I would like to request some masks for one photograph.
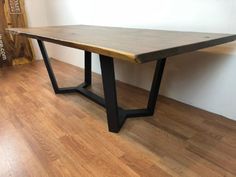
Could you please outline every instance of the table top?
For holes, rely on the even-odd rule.
[[[189,52],[230,42],[236,40],[236,35],[229,34],[203,33],[191,32],[169,31],[159,30],[143,29],[108,27],[96,26],[77,25],[73,26],[58,26],[50,27],[28,28],[11,28],[7,29],[12,33],[22,35],[33,38],[66,46],[84,50],[108,56],[119,59],[127,60],[131,62],[142,63]]]

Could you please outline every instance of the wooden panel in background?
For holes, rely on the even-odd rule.
[[[4,65],[5,62],[8,66],[9,65],[20,63],[27,63],[33,60],[33,53],[30,42],[27,38],[19,36],[13,36],[6,32],[5,29],[11,27],[27,27],[27,22],[25,12],[24,1],[22,0],[0,0],[0,67]]]

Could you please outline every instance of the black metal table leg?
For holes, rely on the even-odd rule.
[[[114,67],[113,58],[101,55],[100,54],[100,59],[102,74],[103,84],[105,99],[105,103],[107,114],[108,125],[109,131],[114,132],[119,132],[120,129],[127,118],[137,117],[152,116],[154,113],[155,107],[157,100],[158,95],[162,77],[166,60],[167,59],[162,59],[157,61],[153,80],[148,102],[147,108],[143,109],[129,110],[125,110],[121,108],[118,107],[117,100],[116,88],[115,79]]]
[[[156,67],[153,80],[150,93],[149,92],[149,97],[148,104],[147,108],[151,115],[153,115],[155,110],[155,106],[157,101],[157,99],[159,92],[161,82],[164,69],[165,63],[166,63],[166,59],[161,59],[163,60],[158,60],[156,64]]]
[[[100,59],[102,74],[103,85],[104,91],[105,99],[95,94],[87,89],[86,88],[91,85],[92,76],[91,67],[91,53],[86,51],[85,52],[85,75],[84,82],[78,86],[74,87],[61,88],[58,86],[56,78],[51,65],[44,43],[39,39],[38,42],[44,61],[51,82],[55,93],[58,94],[71,93],[76,92],[81,94],[98,104],[106,108],[108,125],[109,131],[117,133],[120,129],[124,123],[127,118],[140,117],[152,116],[154,112],[160,86],[166,59],[157,60],[154,76],[150,93],[147,107],[143,109],[131,109],[127,110],[119,107],[117,101],[116,87],[114,67],[113,58],[106,56],[100,55]]]
[[[100,59],[102,75],[103,85],[104,91],[105,101],[107,116],[108,125],[109,131],[114,132],[118,132],[120,129],[119,115],[117,102],[116,87],[114,69],[113,58],[108,57],[106,56],[100,55]]]
[[[82,88],[85,88],[91,85],[91,79],[92,75],[91,74],[91,52],[85,51],[85,76],[84,83],[78,86],[72,87],[61,88],[59,87],[54,73],[50,62],[49,56],[48,56],[46,48],[42,40],[37,40],[40,48],[41,53],[43,57],[44,62],[49,76],[51,83],[55,93],[58,94],[71,93],[76,92],[80,92],[77,90],[82,90]]]
[[[85,70],[84,76],[85,74],[85,79],[84,84],[85,82],[86,86],[90,86],[91,85],[92,75],[91,68],[92,70],[91,65],[91,52],[85,51],[85,67],[84,72]]]
[[[49,59],[44,43],[40,40],[38,40],[39,48],[40,46],[41,54],[42,54],[45,65],[48,72],[49,77],[51,81],[54,91],[56,94],[60,92],[59,91],[58,85],[56,79],[56,78],[52,69],[51,63],[50,63]]]

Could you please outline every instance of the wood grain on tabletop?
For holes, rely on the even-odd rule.
[[[29,28],[7,29],[11,32],[37,39],[75,48],[81,49],[100,54],[109,56],[114,58],[127,60],[131,62],[141,63],[163,58],[185,53],[229,42],[236,40],[236,35],[230,34],[203,33],[191,32],[166,31],[160,30],[141,29],[127,28],[109,27],[95,26],[78,25],[74,26],[63,26],[49,27]]]

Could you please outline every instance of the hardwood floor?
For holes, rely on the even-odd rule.
[[[236,176],[236,122],[192,107],[160,96],[158,103],[158,109],[153,117],[132,119],[128,120],[118,135],[107,131],[106,115],[104,109],[82,96],[77,94],[55,95],[52,90],[43,62],[39,61],[29,65],[7,68],[0,71],[0,175],[2,177],[84,177],[88,176],[105,177],[117,176],[122,177],[168,177],[172,176],[205,177]],[[125,107],[143,107],[146,103],[147,92],[118,82],[119,104]],[[52,61],[59,81],[63,85],[71,86],[79,84],[83,79],[83,71],[73,66],[56,61]],[[92,91],[102,94],[101,77],[94,74]]]

